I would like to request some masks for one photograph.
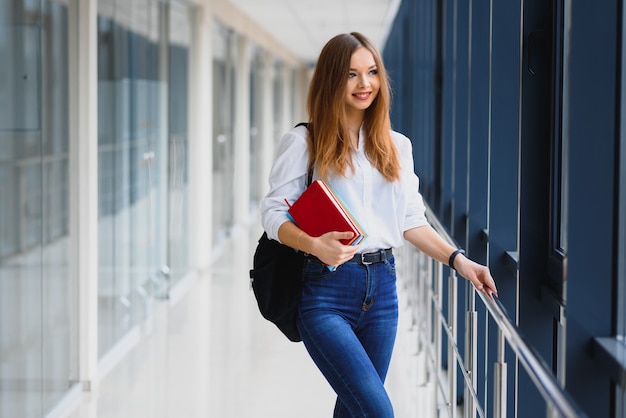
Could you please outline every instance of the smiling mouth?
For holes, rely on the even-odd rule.
[[[354,93],[353,96],[358,99],[360,100],[364,100],[368,99],[371,95],[371,92],[366,92],[364,93]]]

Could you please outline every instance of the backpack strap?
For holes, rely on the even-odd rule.
[[[307,187],[311,184],[313,175],[313,168],[309,168],[308,173],[306,184]],[[308,129],[308,123],[306,122],[301,122],[296,125],[295,126],[295,127],[304,126]]]

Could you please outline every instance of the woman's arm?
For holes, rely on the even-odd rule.
[[[450,255],[457,249],[450,245],[429,225],[425,225],[408,230],[404,232],[404,238],[417,248],[429,256],[438,261],[447,265]],[[497,295],[497,290],[493,279],[488,268],[469,259],[462,254],[458,254],[455,258],[453,267],[457,270],[459,274],[472,282],[476,289],[483,292],[488,296]]]

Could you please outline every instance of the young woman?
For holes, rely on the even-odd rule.
[[[337,394],[334,417],[363,417],[380,418],[393,417],[393,409],[384,385],[396,335],[398,311],[394,257],[392,251],[406,240],[436,260],[447,263],[451,260],[453,267],[479,290],[490,296],[498,293],[488,268],[470,260],[446,243],[427,222],[418,179],[414,172],[411,143],[408,138],[390,129],[390,87],[380,54],[368,39],[358,33],[338,35],[330,40],[321,51],[310,86],[307,105],[309,114],[308,129],[300,125],[283,136],[270,177],[270,191],[262,202],[262,219],[264,227],[270,237],[307,254],[302,276],[303,289],[297,323],[303,341],[311,357]],[[357,246],[343,245],[339,240],[351,237],[352,232],[332,231],[318,237],[309,236],[288,219],[286,201],[294,202],[305,189],[309,166],[314,169],[314,178],[322,178],[336,191],[367,233],[367,237]],[[339,266],[332,273],[325,265]]]

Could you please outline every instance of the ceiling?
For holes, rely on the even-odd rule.
[[[235,6],[260,26],[295,55],[306,62],[314,63],[319,53],[326,42],[336,34],[356,31],[362,33],[372,40],[378,47],[382,47],[399,6],[401,0],[228,0]]]

